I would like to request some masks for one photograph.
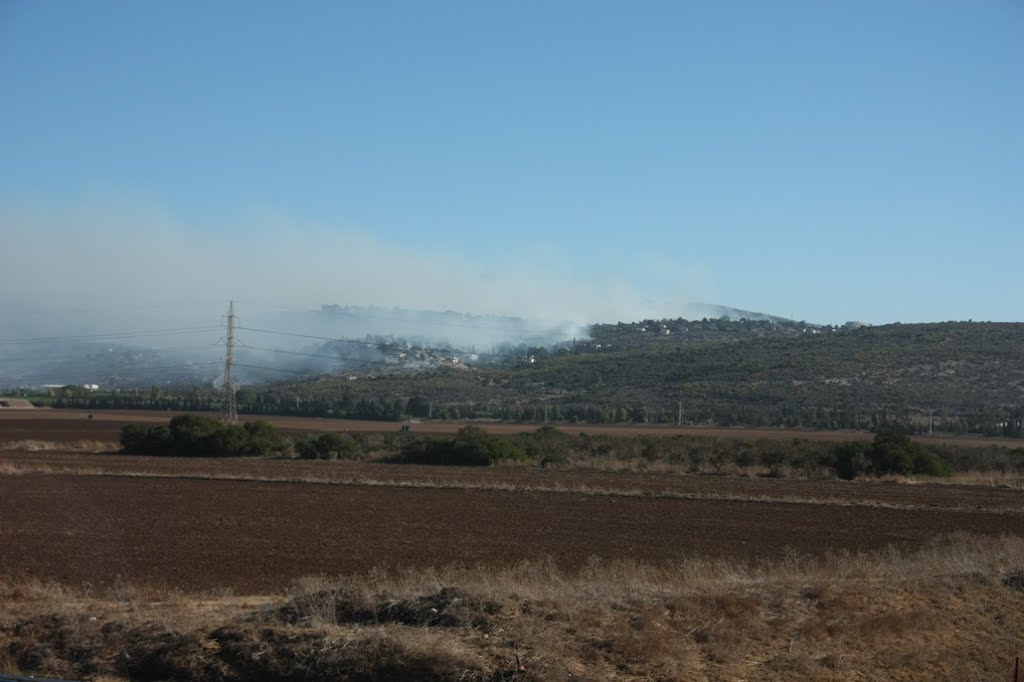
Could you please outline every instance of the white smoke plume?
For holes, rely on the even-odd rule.
[[[708,290],[668,292],[667,302],[655,303],[635,291],[616,273],[580,275],[538,244],[528,261],[522,254],[500,261],[478,262],[450,255],[441,245],[427,252],[380,241],[371,234],[340,226],[314,225],[283,217],[266,215],[237,217],[216,225],[189,223],[150,203],[118,200],[52,207],[0,204],[0,227],[5,245],[0,254],[3,287],[0,291],[0,311],[5,319],[3,338],[218,324],[228,300],[236,300],[243,323],[258,321],[272,312],[318,310],[325,304],[389,307],[521,317],[526,328],[546,329],[558,325],[569,337],[582,334],[589,323],[686,315],[685,300],[707,300]],[[455,326],[449,336],[457,343],[460,330]]]

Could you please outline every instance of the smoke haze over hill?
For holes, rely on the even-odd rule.
[[[381,242],[365,233],[300,224],[270,216],[236,221],[229,235],[184,225],[156,207],[136,204],[130,208],[92,204],[48,210],[0,205],[0,222],[7,241],[18,248],[0,250],[0,269],[5,275],[0,307],[5,319],[4,337],[45,336],[137,329],[217,324],[229,299],[239,300],[240,314],[251,322],[255,313],[318,310],[322,304],[392,307],[518,317],[530,328],[583,326],[597,321],[683,315],[686,300],[708,294],[706,290],[678,291],[678,302],[654,303],[611,273],[602,278],[579,278],[556,262],[557,256],[538,248],[529,261],[512,254],[505,262],[482,262],[439,246],[429,252]]]

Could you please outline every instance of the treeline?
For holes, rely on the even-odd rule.
[[[973,433],[1010,437],[1024,437],[1024,409],[1010,407],[981,409],[955,414],[944,411],[915,410],[900,404],[869,411],[848,407],[798,406],[781,402],[770,404],[737,404],[728,400],[684,402],[682,412],[678,401],[662,400],[629,405],[588,402],[488,401],[455,402],[430,400],[424,397],[355,397],[344,392],[340,397],[294,398],[272,389],[265,392],[246,391],[237,401],[239,411],[245,414],[357,419],[379,421],[399,421],[411,419],[464,420],[482,420],[545,424],[676,424],[699,425],[862,430],[893,428],[912,433]],[[122,409],[192,412],[215,412],[222,409],[222,395],[212,392],[199,396],[162,391],[156,396],[119,393],[94,393],[51,399],[34,399],[34,403],[81,410]]]
[[[1024,448],[946,446],[918,443],[905,433],[883,429],[870,441],[832,443],[802,439],[783,440],[722,438],[695,436],[627,436],[572,434],[549,425],[530,432],[502,436],[489,434],[475,425],[468,425],[452,436],[426,436],[409,432],[324,434],[325,443],[337,439],[346,443],[337,455],[308,452],[303,457],[323,459],[374,459],[387,462],[470,466],[518,462],[544,467],[590,467],[615,462],[639,465],[660,463],[674,465],[692,474],[725,474],[781,476],[790,475],[808,478],[852,478],[889,475],[947,476],[955,472],[994,472],[1024,475]]]
[[[123,452],[134,454],[215,457],[280,455],[322,460],[371,459],[384,462],[435,465],[480,466],[517,462],[543,467],[589,467],[611,462],[630,463],[642,469],[645,464],[670,464],[693,474],[788,475],[810,478],[838,477],[846,479],[887,475],[947,476],[954,472],[976,471],[1024,474],[1024,449],[937,446],[918,443],[906,434],[890,430],[879,431],[872,441],[829,443],[800,439],[787,441],[686,436],[623,436],[571,434],[548,425],[535,431],[504,436],[490,434],[476,425],[467,425],[451,436],[423,435],[404,430],[378,433],[327,433],[287,439],[272,426],[259,420],[231,427],[200,415],[183,415],[171,419],[168,425],[126,425],[122,431]]]

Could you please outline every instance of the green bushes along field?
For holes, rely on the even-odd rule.
[[[157,425],[127,424],[122,428],[121,441],[123,451],[127,453],[158,455],[223,457],[247,456],[267,456],[285,451],[289,444],[274,427],[263,421],[248,422],[240,425],[226,425],[212,419],[196,415],[181,415],[172,418],[167,426]]]

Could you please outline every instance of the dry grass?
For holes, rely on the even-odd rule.
[[[1024,476],[1017,472],[1002,471],[967,471],[965,472],[957,472],[947,477],[916,476],[910,475],[891,475],[880,477],[874,480],[885,481],[911,485],[926,484],[960,485],[986,487],[1024,489]]]
[[[12,441],[0,442],[0,452],[89,452],[93,453],[102,452],[115,452],[121,449],[121,443],[91,440],[84,440],[65,442],[34,440],[18,440]]]
[[[529,679],[830,680],[1003,679],[1011,670],[1024,626],[1020,589],[1024,584],[1024,539],[955,536],[908,554],[897,551],[812,558],[793,556],[772,564],[748,565],[696,559],[680,564],[655,566],[624,562],[592,563],[574,574],[541,561],[500,569],[454,566],[396,573],[380,570],[359,576],[308,578],[283,595],[253,597],[224,594],[188,595],[121,585],[101,593],[33,582],[0,584],[0,599],[6,607],[0,619],[0,670],[70,677],[121,679],[463,679],[472,680]]]

